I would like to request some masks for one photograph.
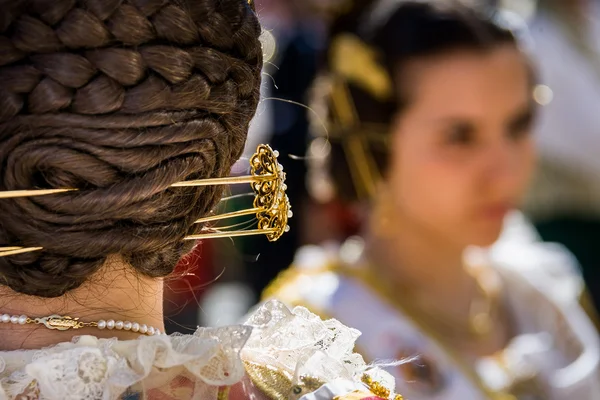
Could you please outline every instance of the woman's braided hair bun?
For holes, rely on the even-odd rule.
[[[119,254],[139,272],[151,277],[167,276],[191,245],[182,240],[186,235],[198,233],[202,227],[193,223],[212,209],[221,197],[219,188],[169,188],[172,183],[184,180],[226,176],[243,149],[250,121],[255,112],[259,95],[262,50],[259,40],[261,29],[252,6],[245,0],[0,0],[0,191],[39,188],[79,188],[77,192],[0,201],[0,246],[44,247],[42,251],[0,258],[0,282],[21,293],[47,297],[57,297],[81,285],[102,266],[109,255]]]

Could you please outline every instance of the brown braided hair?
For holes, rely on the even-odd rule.
[[[259,95],[262,51],[259,40],[261,29],[252,6],[245,0],[0,0],[0,191],[45,188],[79,188],[79,192],[0,201],[0,246],[40,246],[43,251],[0,258],[0,283],[20,293],[55,298],[79,286],[100,269],[109,255],[118,254],[139,272],[150,277],[166,277],[192,244],[181,240],[187,235],[198,233],[202,227],[192,223],[209,212],[221,197],[218,187],[192,188],[169,188],[176,181],[226,176],[243,149],[250,121],[255,112]]]

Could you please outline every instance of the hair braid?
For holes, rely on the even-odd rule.
[[[75,187],[80,191],[44,197],[5,199],[0,202],[0,245],[42,246],[44,251],[0,258],[0,282],[19,292],[53,298],[79,286],[101,268],[109,254],[119,254],[138,271],[151,277],[166,276],[191,245],[181,239],[202,229],[193,222],[209,212],[220,198],[220,188],[170,188],[171,183],[183,180],[225,176],[242,151],[248,126],[258,103],[262,54],[259,38],[260,28],[255,13],[245,0],[34,0],[0,1],[0,190]]]

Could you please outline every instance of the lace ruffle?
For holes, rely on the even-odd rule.
[[[282,303],[275,301],[269,301],[247,320],[248,325],[255,327],[249,340],[242,352],[244,360],[272,366],[288,372],[297,378],[306,374],[325,382],[340,378],[350,380],[363,373],[367,367],[361,355],[353,352],[355,343],[361,332],[348,327],[333,319],[324,321],[319,317],[303,307],[296,307],[292,312]]]
[[[253,363],[278,369],[294,377],[311,376],[326,384],[338,378],[356,380],[367,368],[361,357],[352,351],[359,332],[334,320],[324,321],[304,308],[299,307],[291,311],[281,303],[272,300],[261,307],[242,325],[219,328],[199,328],[193,335],[143,336],[136,340],[122,341],[85,336],[38,351],[0,352],[0,399],[37,398],[53,400],[117,399],[134,389],[144,393],[169,387],[169,392],[173,392],[173,383],[194,380],[191,398],[214,399],[219,387],[232,386],[243,379],[245,372],[244,363]],[[200,398],[196,393],[204,393]]]

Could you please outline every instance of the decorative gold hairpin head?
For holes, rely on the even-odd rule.
[[[289,231],[288,220],[293,214],[286,192],[285,175],[282,165],[277,160],[279,153],[267,145],[259,145],[256,152],[250,160],[251,175],[241,177],[209,179],[199,181],[181,182],[173,186],[186,186],[228,184],[250,183],[255,195],[253,208],[200,218],[196,223],[203,223],[249,215],[255,215],[258,221],[257,229],[252,230],[228,231],[218,231],[189,236],[184,239],[193,240],[210,238],[246,236],[261,234],[266,235],[269,241],[277,241],[285,232]]]
[[[251,175],[243,176],[185,181],[174,183],[171,187],[226,185],[249,183],[255,195],[252,208],[240,210],[222,214],[217,214],[198,219],[195,223],[204,223],[229,219],[242,216],[254,215],[258,222],[256,229],[244,230],[231,230],[206,227],[204,233],[188,236],[183,240],[192,240],[259,235],[265,235],[269,241],[275,241],[290,229],[288,225],[288,219],[292,217],[291,205],[286,194],[285,174],[282,166],[277,159],[279,154],[267,145],[259,145],[255,154],[251,157],[250,162]],[[44,189],[40,190],[21,190],[0,192],[0,199],[10,198],[42,196],[75,191],[79,189]],[[12,246],[8,247],[0,247],[0,257],[42,250],[42,247],[27,247]]]

